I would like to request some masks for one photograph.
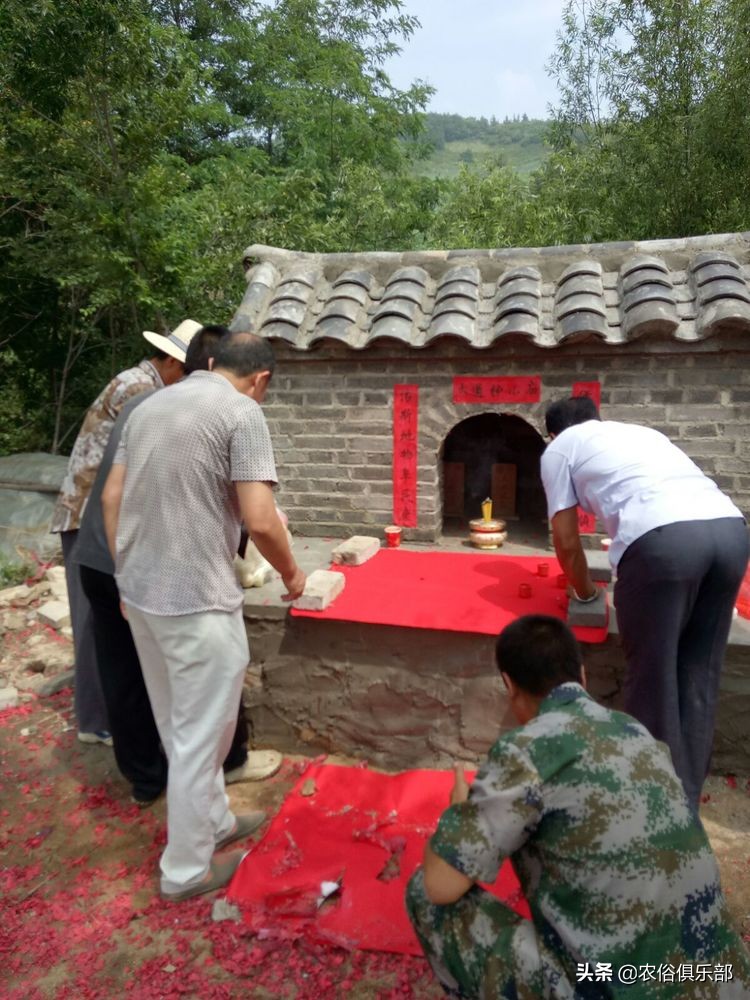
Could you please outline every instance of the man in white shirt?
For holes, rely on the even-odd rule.
[[[557,556],[577,599],[586,601],[595,595],[578,532],[577,506],[597,516],[611,538],[610,561],[617,574],[614,601],[628,667],[625,685],[625,710],[644,724],[656,738],[666,742],[691,804],[697,809],[710,760],[719,679],[736,597],[748,563],[749,535],[741,512],[698,467],[660,432],[637,425],[601,420],[592,400],[582,397],[551,403],[544,418],[551,443],[542,455],[541,470]]]

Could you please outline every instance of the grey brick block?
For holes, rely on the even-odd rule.
[[[725,371],[705,371],[697,367],[696,369],[680,372],[678,379],[680,383],[686,386],[736,386],[738,379],[737,372],[729,368]],[[699,360],[696,365],[700,366],[701,362]]]
[[[655,423],[664,421],[668,416],[664,406],[639,405],[629,406],[619,405],[612,407],[608,407],[606,415],[608,419],[647,424],[651,427]]]
[[[682,402],[684,398],[683,389],[671,388],[669,389],[652,389],[649,393],[649,399],[651,403],[660,404],[673,404]],[[718,402],[718,392],[717,390],[714,394],[717,398],[704,400],[706,402]],[[689,390],[693,392],[697,392],[697,390]],[[699,400],[691,400],[697,402]],[[688,398],[693,398],[688,395]]]
[[[381,546],[379,538],[373,536],[355,535],[339,545],[332,550],[333,561],[338,564],[358,566],[369,560],[379,551]]]
[[[701,425],[684,425],[682,429],[682,436],[685,438],[699,438],[718,437],[719,431],[716,424],[703,424]]]
[[[346,579],[343,573],[337,573],[333,570],[323,569],[316,569],[309,575],[305,584],[305,592],[293,602],[294,607],[302,611],[324,611],[328,606],[343,590]]]
[[[717,388],[709,388],[687,387],[684,392],[684,402],[688,404],[704,405],[709,404],[721,404],[721,391]],[[666,402],[677,402],[675,400]]]
[[[333,392],[334,400],[334,405],[345,407],[356,407],[360,405],[361,401],[361,392],[353,390],[347,388],[346,390],[337,390]]]
[[[365,452],[369,453],[378,452],[383,452],[392,453],[393,445],[393,439],[382,434],[382,432],[378,432],[370,436],[362,436],[350,437],[346,439],[346,445],[349,450],[353,452]]]
[[[607,596],[606,591],[600,588],[599,593],[596,600],[589,603],[584,603],[571,599],[569,603],[567,619],[567,624],[571,627],[577,626],[582,627],[603,627],[607,622]]]
[[[612,579],[612,572],[611,565],[609,561],[608,553],[600,549],[593,549],[586,552],[585,555],[591,577],[594,582],[604,582],[609,583]]]
[[[697,404],[693,406],[685,405],[676,405],[667,407],[667,416],[669,420],[679,422],[687,421],[700,422],[726,422],[731,416],[731,410],[721,406],[713,406]]]
[[[666,388],[668,384],[668,373],[666,369],[660,371],[631,373],[627,372],[613,372],[605,369],[602,375],[603,384],[610,388],[620,387],[627,388]]]

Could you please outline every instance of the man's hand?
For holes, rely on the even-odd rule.
[[[293,574],[286,576],[282,575],[282,581],[287,589],[286,593],[282,595],[282,600],[287,601],[292,601],[301,596],[304,590],[306,579],[305,573],[296,565]]]
[[[572,584],[567,585],[566,592],[569,599],[576,600],[582,603],[586,603],[592,601],[594,597],[596,597],[598,593],[598,589],[592,582],[592,589],[587,593],[583,595],[578,594]]]
[[[127,606],[121,599],[120,604],[120,610],[122,617],[126,620],[128,620],[128,615]]]
[[[553,539],[556,554],[561,567],[571,587],[585,600],[595,594],[595,586],[592,580],[580,538],[578,523],[577,507],[571,507],[556,513],[551,520]]]
[[[466,802],[468,798],[470,787],[466,780],[463,765],[458,762],[454,762],[454,784],[450,799],[450,804],[454,805]]]

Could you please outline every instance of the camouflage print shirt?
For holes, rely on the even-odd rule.
[[[120,373],[112,379],[88,409],[71,454],[68,467],[52,517],[50,531],[57,532],[77,530],[108,440],[118,414],[128,400],[147,389],[161,388],[164,384],[158,371],[150,361],[144,359],[136,366]]]
[[[537,716],[524,726],[500,736],[472,785],[468,801],[446,810],[430,843],[435,853],[476,882],[493,883],[504,859],[510,857],[530,906],[538,956],[529,965],[532,981],[528,995],[557,997],[750,997],[750,965],[745,948],[728,915],[715,858],[700,822],[692,815],[666,749],[630,716],[601,707],[575,682],[557,686],[542,702]],[[701,963],[733,966],[733,983],[720,988],[715,981],[670,983],[668,970]],[[653,967],[655,981],[623,985],[616,980],[622,967]],[[612,970],[612,978],[590,983],[599,962]],[[522,920],[518,961],[522,967],[528,923]],[[656,988],[656,969],[666,969],[662,987]]]

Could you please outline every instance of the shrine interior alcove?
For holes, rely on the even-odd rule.
[[[443,534],[449,536],[466,536],[468,520],[481,516],[481,502],[489,496],[493,501],[493,515],[508,521],[509,540],[531,544],[547,538],[546,503],[540,475],[540,458],[545,446],[544,440],[532,425],[516,415],[487,413],[466,418],[452,428],[444,440],[442,454]]]

